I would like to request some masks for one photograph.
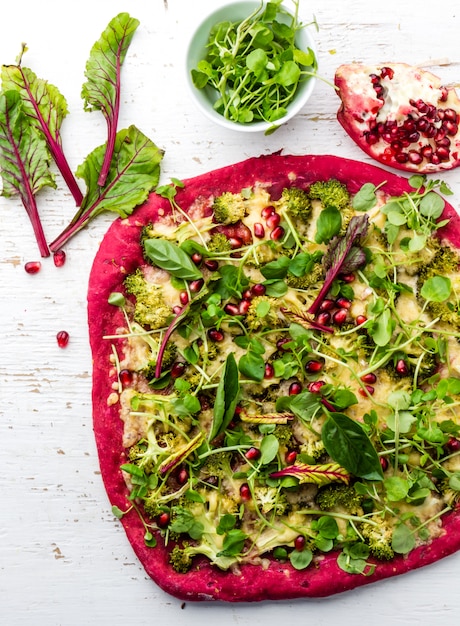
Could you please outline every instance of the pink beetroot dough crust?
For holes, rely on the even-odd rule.
[[[398,556],[393,561],[380,563],[371,576],[347,574],[338,567],[335,553],[319,557],[307,570],[297,571],[288,563],[270,562],[267,569],[247,564],[241,566],[239,572],[220,571],[204,559],[187,574],[176,573],[168,563],[168,553],[159,534],[157,548],[148,548],[144,542],[144,526],[134,509],[121,519],[129,541],[147,573],[163,590],[180,599],[191,601],[218,600],[232,602],[247,602],[267,600],[282,600],[306,597],[325,597],[406,572],[434,562],[460,549],[460,509],[443,517],[444,534],[427,545],[417,548],[406,557]],[[104,340],[103,335],[113,335],[117,327],[123,325],[123,318],[118,308],[108,303],[109,294],[121,290],[123,278],[143,261],[139,237],[142,226],[157,219],[159,209],[169,211],[169,201],[152,194],[148,201],[125,220],[118,219],[112,224],[104,238],[94,260],[89,280],[88,301],[89,334],[93,360],[93,424],[102,476],[110,503],[125,511],[129,506],[127,489],[119,467],[126,460],[122,444],[122,425],[118,403],[108,407],[107,400],[116,376],[109,377],[112,341]],[[273,196],[277,198],[283,188],[293,183],[299,186],[318,180],[338,179],[346,184],[353,194],[366,182],[374,183],[393,196],[411,190],[406,179],[375,166],[334,156],[283,156],[277,154],[253,158],[185,181],[185,188],[179,191],[175,199],[186,210],[197,197],[231,191],[235,192],[258,183],[266,184]],[[460,249],[460,219],[452,206],[447,204],[443,218],[450,218],[450,224],[442,230],[442,236]]]

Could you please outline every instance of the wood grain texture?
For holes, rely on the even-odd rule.
[[[118,521],[113,518],[101,481],[92,430],[91,409],[91,364],[86,323],[86,288],[90,268],[101,239],[113,218],[102,215],[67,245],[67,264],[57,269],[50,258],[43,261],[42,271],[33,277],[24,272],[23,264],[39,256],[24,209],[17,201],[0,197],[0,287],[3,306],[0,372],[0,434],[2,445],[0,536],[0,624],[16,626],[98,624],[201,624],[204,619],[242,626],[276,625],[288,614],[290,619],[327,626],[338,621],[347,626],[363,620],[392,625],[456,625],[460,608],[460,553],[422,570],[326,600],[243,606],[182,604],[159,590],[147,577],[134,556]],[[306,22],[315,14],[320,27],[315,36],[322,77],[310,102],[294,120],[270,136],[247,137],[212,126],[190,103],[184,77],[184,58],[187,41],[198,21],[224,0],[168,0],[166,9],[164,0],[108,0],[69,2],[24,0],[1,7],[0,63],[13,63],[24,40],[29,48],[23,63],[58,87],[67,99],[70,113],[63,125],[64,146],[73,171],[93,148],[105,141],[105,124],[100,113],[84,113],[80,93],[88,52],[110,19],[120,11],[128,11],[141,22],[123,67],[121,127],[134,123],[166,151],[162,167],[162,182],[168,182],[171,177],[186,178],[253,156],[280,151],[295,154],[333,154],[370,162],[341,130],[335,117],[339,102],[329,83],[340,63],[398,61],[428,65],[448,83],[460,83],[460,11],[457,2],[447,0],[436,14],[396,0],[377,4],[362,0],[301,0],[301,15]],[[38,201],[48,239],[53,239],[71,218],[76,207],[57,175],[58,190],[43,190]],[[460,202],[460,169],[442,175],[454,192],[452,203],[458,209]],[[62,328],[71,334],[67,349],[58,348],[55,337]]]

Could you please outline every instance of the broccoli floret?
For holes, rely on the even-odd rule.
[[[205,461],[200,470],[200,476],[203,480],[208,481],[212,478],[217,480],[222,496],[226,495],[234,499],[234,506],[229,508],[236,508],[239,502],[239,490],[242,483],[242,479],[235,479],[233,466],[234,462],[234,457],[232,451],[222,450],[206,457]]]
[[[288,505],[285,494],[281,493],[279,488],[275,487],[261,486],[254,486],[253,495],[258,508],[264,514],[273,513],[277,515],[283,515]]]
[[[450,279],[452,286],[451,294],[448,300],[441,302],[428,302],[427,306],[427,310],[433,318],[440,318],[440,320],[450,325],[456,330],[460,331],[460,282],[458,276],[458,272],[460,265],[460,258],[454,249],[447,245],[442,245],[437,249],[435,254],[430,262],[420,268],[417,281],[417,291],[419,294],[426,280],[435,276],[442,276]]]
[[[241,220],[246,214],[246,210],[245,201],[242,195],[238,193],[226,192],[215,198],[212,207],[216,221],[222,224],[233,224]]]
[[[327,181],[316,181],[309,187],[308,194],[311,199],[319,200],[324,207],[334,207],[340,211],[350,208],[351,200],[350,194],[346,186],[336,179],[330,179]]]
[[[222,554],[224,547],[225,533],[219,534],[217,530],[221,515],[219,504],[219,494],[214,492],[208,492],[208,502],[193,502],[183,499],[183,505],[171,508],[171,522],[169,527],[172,532],[185,535],[195,542],[194,544],[188,543],[181,547],[177,545],[170,555],[170,562],[177,571],[188,571],[192,564],[192,556],[201,555],[207,557],[215,565],[221,569],[225,570],[238,561],[238,555],[230,556]]]
[[[229,557],[218,554],[215,548],[204,543],[193,545],[186,543],[181,548],[178,544],[174,547],[169,556],[169,561],[175,571],[179,573],[185,573],[189,571],[193,564],[193,557],[201,555],[207,557],[211,562],[222,570],[226,570],[238,560],[234,557]]]
[[[308,273],[303,276],[298,277],[290,273],[287,274],[285,281],[289,287],[291,287],[295,289],[308,290],[313,287],[317,288],[318,283],[322,284],[324,277],[325,272],[323,267],[321,263],[316,263],[313,267]]]
[[[292,187],[283,189],[281,197],[277,204],[277,208],[280,210],[286,210],[291,217],[298,219],[306,223],[309,221],[311,215],[312,209],[311,201],[309,195],[304,190],[297,187]]]
[[[134,315],[134,320],[143,326],[153,329],[158,329],[167,325],[169,319],[172,314],[172,309],[165,302],[161,286],[147,280],[142,268],[138,268],[135,272],[127,276],[124,281],[124,285],[127,293],[135,296]]]
[[[228,237],[224,233],[218,232],[214,232],[211,236],[208,242],[208,250],[210,254],[215,253],[227,252],[231,250],[231,244]]]
[[[294,440],[293,431],[290,425],[281,425],[276,426],[273,434],[277,437],[280,446],[288,447],[292,445]]]
[[[278,305],[276,299],[265,295],[254,297],[252,300],[244,321],[248,329],[255,332],[267,327],[273,328],[281,325],[281,320],[278,314]]]
[[[320,509],[328,511],[339,509],[345,510],[348,514],[355,515],[362,514],[362,496],[356,492],[353,485],[337,484],[330,484],[319,489],[316,495],[315,500]]]
[[[391,560],[394,556],[394,552],[391,545],[393,533],[393,528],[386,520],[380,520],[378,526],[365,522],[360,527],[360,531],[367,543],[373,556],[380,560]]]

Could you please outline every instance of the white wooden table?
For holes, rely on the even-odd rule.
[[[292,623],[321,625],[366,623],[391,625],[457,625],[460,612],[460,553],[422,570],[329,599],[259,605],[185,604],[163,593],[148,579],[132,552],[118,521],[114,519],[101,481],[92,430],[91,404],[91,367],[86,320],[86,282],[95,252],[114,216],[101,216],[67,245],[67,264],[57,269],[51,259],[44,260],[41,272],[32,276],[24,272],[24,262],[39,259],[29,222],[19,201],[0,198],[0,273],[2,336],[0,344],[0,446],[2,450],[0,476],[0,624],[42,626],[89,624],[174,625],[212,623],[243,626],[276,625],[288,619]],[[70,113],[63,126],[64,147],[74,171],[92,149],[105,141],[105,123],[99,113],[84,113],[80,96],[84,67],[91,47],[112,17],[125,10],[142,22],[130,47],[123,71],[120,129],[134,123],[167,152],[162,165],[162,182],[191,176],[253,156],[274,152],[332,154],[369,161],[342,131],[335,118],[339,100],[328,83],[318,82],[314,96],[296,119],[270,136],[246,136],[211,125],[190,103],[185,83],[184,56],[187,41],[195,25],[222,0],[41,0],[1,3],[0,63],[13,63],[24,40],[30,46],[22,63],[57,86],[67,99]],[[301,15],[306,22],[315,14],[321,28],[316,36],[321,75],[330,81],[338,64],[354,61],[400,61],[432,65],[446,84],[460,81],[460,7],[457,0],[428,5],[389,0],[379,4],[365,0],[302,0]],[[73,216],[74,202],[57,176],[58,189],[41,192],[39,204],[47,237],[52,240]],[[460,206],[460,169],[442,176],[454,191],[453,205]],[[64,351],[57,346],[55,334],[63,328],[70,333],[70,343]]]

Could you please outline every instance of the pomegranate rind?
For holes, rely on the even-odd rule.
[[[459,129],[460,100],[454,88],[443,87],[439,77],[429,71],[403,63],[368,64],[352,63],[339,66],[335,73],[334,81],[341,103],[337,113],[337,119],[351,139],[367,154],[378,162],[399,170],[415,173],[431,173],[449,170],[460,165],[460,134]],[[432,113],[422,112],[414,104],[421,101],[439,111],[452,110],[457,113],[457,122],[447,125],[447,120],[433,118]],[[422,117],[428,126],[428,134],[438,133],[433,137],[427,137],[420,131],[417,141],[410,141],[410,133],[404,130],[404,123],[410,118],[417,124]],[[399,130],[385,133],[375,131],[376,126],[389,128],[390,123]],[[383,91],[383,99],[378,97],[376,86]],[[419,163],[411,161],[412,157],[422,159]],[[386,75],[385,67],[391,69],[390,75]]]
[[[156,548],[149,548],[144,541],[145,529],[139,515],[133,510],[123,516],[121,522],[134,551],[146,572],[162,590],[182,600],[201,601],[249,602],[330,596],[428,565],[450,555],[460,549],[460,508],[443,517],[444,533],[430,543],[413,550],[407,557],[399,556],[388,562],[379,562],[374,573],[368,576],[348,574],[338,567],[336,553],[324,554],[305,570],[297,571],[289,564],[264,558],[264,566],[243,564],[237,572],[218,570],[205,559],[199,560],[199,566],[184,574],[176,573],[169,564],[168,550],[159,534]],[[108,230],[95,257],[89,279],[88,298],[89,337],[93,361],[93,425],[102,477],[110,503],[122,510],[129,509],[128,490],[119,466],[127,461],[122,444],[123,423],[119,416],[119,404],[110,401],[115,392],[116,374],[110,363],[112,351],[111,342],[103,339],[125,325],[121,310],[108,303],[109,294],[120,290],[125,276],[143,262],[139,238],[143,226],[156,220],[161,213],[169,209],[168,201],[152,193],[147,202],[128,218],[116,220]],[[279,195],[284,187],[295,181],[300,185],[315,181],[336,178],[347,185],[351,193],[356,193],[365,182],[371,182],[390,195],[399,195],[412,189],[405,178],[386,171],[376,166],[328,155],[310,156],[277,155],[256,157],[185,181],[185,188],[178,191],[176,199],[185,211],[197,197],[229,191],[235,192],[258,183],[265,185],[273,196]],[[453,207],[447,203],[441,219],[450,219],[449,224],[438,231],[443,239],[460,249],[460,219]]]

